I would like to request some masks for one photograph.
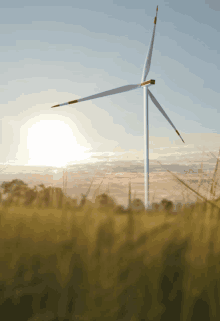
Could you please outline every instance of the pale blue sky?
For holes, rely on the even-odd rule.
[[[0,63],[1,67],[0,82],[1,99],[0,104],[0,116],[2,127],[1,163],[57,165],[73,160],[86,151],[99,154],[133,150],[135,157],[143,158],[143,90],[139,89],[125,93],[63,107],[51,109],[52,105],[83,97],[124,85],[140,83],[144,64],[153,31],[153,23],[157,4],[159,9],[151,68],[147,79],[156,79],[156,85],[151,87],[152,92],[180,132],[186,143],[185,147],[172,128],[150,100],[149,108],[151,149],[149,159],[176,161],[199,150],[195,146],[204,146],[217,152],[220,139],[220,95],[219,91],[220,77],[220,8],[219,1],[196,0],[192,1],[132,1],[128,0],[114,1],[72,1],[38,1],[33,5],[28,1],[12,1],[0,5]]]

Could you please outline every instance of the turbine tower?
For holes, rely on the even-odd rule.
[[[136,89],[142,87],[144,91],[144,138],[145,142],[144,147],[144,164],[145,186],[145,209],[149,208],[149,128],[148,105],[148,94],[152,101],[174,129],[181,139],[184,143],[184,141],[180,134],[165,112],[164,110],[150,91],[148,87],[155,84],[155,80],[151,79],[150,80],[146,80],[148,74],[150,69],[153,48],[156,26],[158,9],[157,5],[156,14],[154,21],[154,26],[153,33],[148,54],[145,63],[143,71],[142,80],[140,84],[122,86],[117,88],[100,93],[76,100],[74,100],[64,103],[50,107],[53,108],[81,102],[107,96],[124,92]]]

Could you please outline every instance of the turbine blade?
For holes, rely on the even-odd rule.
[[[141,82],[144,82],[145,81],[150,69],[152,54],[154,41],[156,25],[157,19],[158,7],[157,5],[156,14],[156,15],[154,19],[154,26],[151,42],[148,54],[146,58],[145,64],[144,66],[142,80]]]
[[[90,96],[76,100],[71,101],[57,105],[51,107],[51,108],[58,107],[66,105],[80,102],[88,100],[90,100],[102,97],[107,96],[124,92],[136,89],[137,88],[142,86],[139,84],[135,85],[128,85],[120,87],[110,90],[100,93]]]
[[[148,88],[148,92],[152,101],[159,110],[167,120],[174,129],[176,132],[180,137],[183,142],[184,143],[185,143],[183,139],[178,131],[174,125],[171,121],[170,119],[161,106],[153,95]]]

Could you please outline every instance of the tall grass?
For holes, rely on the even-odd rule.
[[[106,195],[97,197],[98,203],[93,204],[86,201],[82,204],[59,208],[54,207],[48,208],[28,207],[11,205],[7,207],[0,206],[0,245],[1,249],[0,280],[0,314],[3,320],[66,320],[122,320],[127,321],[152,320],[156,321],[175,320],[185,321],[192,320],[220,320],[219,284],[220,235],[219,220],[220,210],[215,201],[205,200],[190,207],[183,207],[175,217],[170,216],[172,212],[156,210],[149,212],[135,210],[131,206],[123,211]],[[200,193],[186,184],[191,191],[201,197]]]

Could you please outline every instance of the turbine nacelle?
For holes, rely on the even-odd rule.
[[[141,83],[140,86],[152,85],[155,84],[155,80],[152,79]]]

